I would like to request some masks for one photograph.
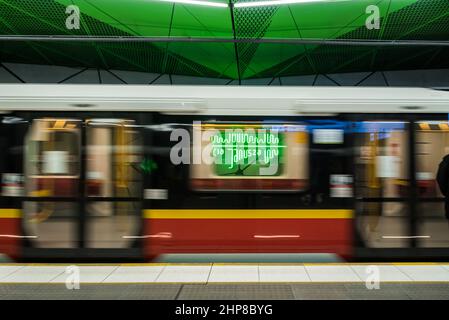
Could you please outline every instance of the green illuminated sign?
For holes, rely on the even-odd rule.
[[[282,174],[284,159],[283,159],[286,146],[285,143],[284,133],[275,130],[263,129],[226,129],[224,130],[219,130],[217,134],[211,136],[212,151],[212,156],[214,160],[214,170],[216,175],[223,176],[277,176]]]
[[[157,164],[154,160],[146,158],[144,158],[140,164],[140,169],[146,174],[150,174],[152,171],[157,169],[158,168]]]

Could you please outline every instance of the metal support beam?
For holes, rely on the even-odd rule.
[[[154,37],[132,36],[128,37],[122,36],[65,36],[41,35],[37,36],[33,35],[0,35],[0,41],[25,41],[48,42],[58,42],[62,41],[67,42],[150,42],[173,42],[196,43],[260,43],[283,44],[299,44],[322,45],[367,46],[409,46],[413,47],[417,46],[434,47],[449,47],[449,40],[444,40],[378,40],[356,39],[330,39],[308,38],[297,39],[295,38],[235,38],[203,37],[199,38],[195,37]]]
[[[233,34],[232,42],[234,43],[235,55],[237,72],[238,84],[241,85],[241,74],[239,56],[238,46],[236,45],[240,42],[237,42],[238,39],[236,33],[235,24],[234,11],[234,7],[232,1],[233,0],[229,0],[230,15]]]

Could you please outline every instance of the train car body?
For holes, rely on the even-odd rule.
[[[0,201],[0,253],[19,260],[88,259],[92,260],[133,259],[152,261],[165,254],[232,254],[236,257],[252,254],[284,254],[332,253],[346,259],[443,259],[449,257],[449,226],[444,214],[444,200],[434,180],[441,157],[449,153],[449,92],[418,88],[234,87],[210,86],[32,85],[0,85],[0,109],[2,120],[0,127],[2,191]]]

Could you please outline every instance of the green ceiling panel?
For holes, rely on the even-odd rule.
[[[80,8],[80,12],[85,16],[89,16],[105,24],[110,25],[117,29],[127,33],[130,35],[139,36],[151,35],[152,36],[169,36],[169,25],[171,20],[172,8],[172,4],[167,2],[139,0],[54,0],[65,7],[71,4],[75,4]],[[111,35],[108,33],[102,33],[102,30],[98,30],[95,34],[100,35]]]
[[[235,35],[237,39],[258,39],[266,37],[266,33],[270,27],[273,18],[279,8],[271,6],[265,6],[267,7],[243,8],[235,8],[233,12],[234,20],[234,25]],[[239,76],[243,78],[249,78],[255,74],[257,74],[257,70],[263,68],[263,66],[257,66],[258,63],[253,61],[253,57],[259,49],[260,45],[256,43],[238,43],[237,48],[239,63]]]
[[[169,4],[173,9],[173,14],[172,25],[170,35],[175,36],[202,37],[212,37],[225,38],[233,36],[231,15],[229,10],[220,8],[195,7],[179,4]],[[148,36],[152,36],[151,34],[147,34]]]
[[[197,10],[188,6],[177,4],[170,4],[173,8],[172,25],[169,35],[173,37],[197,37],[220,38],[228,38],[233,37],[230,13],[228,10],[223,11],[218,8],[214,10],[202,7]],[[228,68],[229,64],[235,64],[235,54],[234,45],[227,43],[199,43],[193,46],[188,43],[172,43],[167,48],[169,52],[175,53],[181,55],[190,60],[202,64],[208,68],[217,72],[225,77],[234,78],[236,69]]]
[[[417,1],[415,0],[395,0],[395,5],[393,10],[390,6],[390,0],[370,1],[364,0],[362,1],[354,1],[316,4],[316,3],[295,4],[289,6],[277,7],[268,29],[264,34],[267,38],[301,38],[324,39],[335,39],[357,30],[363,30],[364,34],[352,39],[375,39],[379,38],[379,29],[368,30],[365,26],[366,16],[366,7],[371,4],[377,4],[382,18],[389,12],[392,12]],[[270,69],[280,61],[284,61],[290,58],[304,54],[304,46],[284,46],[280,49],[273,46],[263,46],[254,54],[251,62],[252,68],[257,68],[254,74],[244,74],[244,77],[264,72],[265,69]],[[267,59],[266,56],[277,57],[274,59]],[[242,15],[244,15],[246,9],[242,9]],[[308,47],[313,51],[316,47]],[[346,54],[340,58],[347,58]]]
[[[255,1],[251,0],[204,0],[229,5],[225,7],[211,7],[156,0],[0,0],[0,35],[39,35],[133,37],[179,37],[246,40],[251,39],[293,39],[440,40],[449,41],[449,0],[364,0],[330,1],[284,5],[251,7],[233,7],[238,3]],[[70,66],[93,67],[235,79],[356,71],[366,71],[448,66],[448,47],[394,47],[317,44],[313,45],[281,43],[231,42],[67,42],[32,41],[10,42],[0,40],[0,61],[53,64]],[[81,29],[69,30],[65,28],[66,6],[76,4],[81,10]],[[365,26],[367,6],[373,4],[379,6],[381,19],[381,29],[368,30]]]
[[[398,11],[392,13],[388,22],[385,26],[385,30],[383,38],[388,39],[436,39],[449,40],[449,0],[423,0],[415,3],[402,10]]]
[[[304,46],[300,45],[292,46],[284,46],[269,44],[265,44],[258,45],[252,45],[251,60],[247,60],[246,63],[251,65],[251,69],[247,69],[245,73],[242,73],[243,78],[250,77],[271,68],[279,62],[304,53]],[[295,21],[291,13],[290,6],[284,6],[282,7],[268,7],[271,8],[269,18],[269,22],[265,21],[265,27],[262,35],[253,35],[252,38],[259,38],[263,37],[270,38],[301,38],[301,36],[297,29]],[[235,11],[241,16],[245,17],[247,14],[247,9],[243,8],[240,10]],[[251,30],[251,24],[247,27]],[[271,59],[266,59],[266,57],[271,57]],[[257,21],[257,15],[255,19]]]

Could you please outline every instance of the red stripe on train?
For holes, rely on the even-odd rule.
[[[0,218],[0,253],[4,254],[8,256],[13,259],[18,258],[20,247],[20,218]]]
[[[352,219],[145,219],[145,241],[146,253],[148,257],[166,253],[298,253],[334,253],[346,258],[351,256],[352,250]]]

